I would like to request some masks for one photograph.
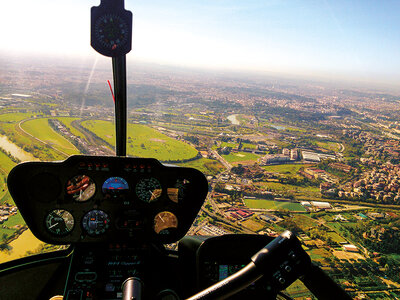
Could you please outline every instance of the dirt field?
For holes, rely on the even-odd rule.
[[[338,259],[342,259],[346,260],[355,259],[355,260],[360,259],[365,259],[365,257],[359,253],[356,253],[344,251],[333,251],[333,255],[335,255]]]
[[[251,229],[249,230],[256,231],[261,230],[264,226],[254,221],[249,219],[250,220],[247,220],[243,222],[242,221],[242,225],[246,228]]]

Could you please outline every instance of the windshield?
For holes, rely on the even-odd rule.
[[[128,126],[127,155],[141,157],[153,157],[165,163],[197,168],[207,176],[210,188],[207,199],[188,235],[220,235],[228,233],[246,233],[275,236],[287,229],[296,233],[313,260],[354,296],[375,299],[400,297],[400,112],[399,4],[391,2],[375,3],[340,1],[309,2],[259,1],[153,1],[148,3],[126,0],[125,7],[133,12],[133,51],[127,56],[128,80]],[[63,160],[74,154],[114,155],[115,140],[113,100],[108,81],[112,82],[111,60],[95,52],[90,46],[90,6],[99,5],[98,1],[28,1],[8,2],[0,14],[0,26],[3,30],[0,55],[0,263],[32,254],[56,250],[63,247],[41,243],[31,234],[8,192],[6,182],[9,171],[19,162],[37,160],[46,161]],[[290,289],[292,296],[301,298],[308,295],[303,285],[295,284]]]

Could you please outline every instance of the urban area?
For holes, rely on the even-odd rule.
[[[349,88],[322,82],[273,79],[255,75],[246,76],[171,70],[165,67],[154,70],[145,65],[138,65],[128,76],[128,136],[127,151],[129,156],[152,157],[166,163],[196,168],[205,174],[209,183],[209,191],[205,204],[188,234],[195,235],[221,235],[231,233],[245,233],[276,236],[287,229],[296,233],[310,257],[356,299],[400,298],[400,96],[394,92],[385,92],[362,86]],[[91,66],[79,69],[39,62],[30,64],[30,68],[19,72],[18,82],[13,75],[23,61],[1,65],[0,85],[0,262],[46,251],[55,251],[59,246],[43,244],[30,233],[7,190],[7,174],[19,162],[37,160],[45,161],[62,160],[74,154],[99,155],[113,155],[115,144],[113,102],[107,82],[112,76],[107,68],[100,68],[88,82]],[[303,285],[297,282],[287,290],[296,299],[306,299],[310,294]]]

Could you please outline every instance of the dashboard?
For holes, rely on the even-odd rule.
[[[9,191],[31,231],[36,237],[45,242],[55,244],[126,241],[171,243],[181,239],[188,231],[203,203],[208,191],[208,183],[203,174],[196,169],[163,165],[155,159],[143,158],[97,156],[84,156],[78,155],[61,162],[29,162],[20,164],[11,171],[8,178]]]

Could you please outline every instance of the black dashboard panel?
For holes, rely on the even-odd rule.
[[[92,242],[156,241],[164,243],[175,242],[185,235],[198,213],[208,192],[208,184],[203,174],[196,169],[161,165],[159,161],[152,159],[122,157],[72,156],[61,162],[30,162],[17,165],[10,173],[8,179],[8,186],[12,196],[27,224],[35,236],[45,242],[55,244],[83,243]]]

